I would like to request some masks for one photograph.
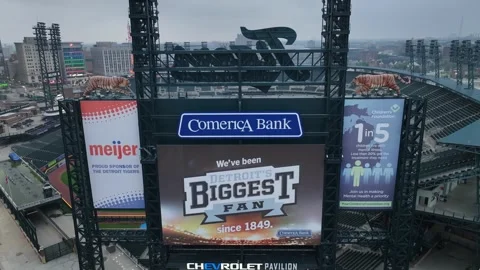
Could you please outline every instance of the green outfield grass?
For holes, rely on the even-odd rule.
[[[68,181],[68,174],[66,171],[62,173],[61,178],[61,182],[65,184],[67,186],[69,186]]]

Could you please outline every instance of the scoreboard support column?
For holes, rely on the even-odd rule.
[[[415,221],[415,213],[416,197],[420,168],[421,156],[427,104],[426,100],[411,98],[406,99],[404,120],[401,137],[400,154],[400,158],[397,183],[395,194],[395,200],[390,218],[389,235],[390,233],[389,241],[385,249],[386,253],[384,257],[384,269],[389,270],[400,269],[405,270],[409,269],[409,265],[413,250],[411,246],[415,239],[416,234]]]

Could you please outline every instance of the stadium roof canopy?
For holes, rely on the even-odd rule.
[[[457,131],[450,135],[439,140],[440,143],[448,144],[452,145],[461,146],[473,147],[480,148],[480,138],[479,134],[480,128],[480,120],[479,120]]]
[[[437,86],[445,88],[464,97],[474,101],[480,104],[480,89],[465,89],[465,85],[457,85],[455,81],[451,79],[445,78],[436,78],[433,76],[425,75],[421,75],[417,73],[411,73],[407,71],[400,70],[394,69],[373,67],[355,66],[351,66],[347,68],[355,69],[359,69],[375,71],[379,71],[399,74],[403,76],[408,76],[427,81],[429,81]]]

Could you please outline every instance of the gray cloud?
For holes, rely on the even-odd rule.
[[[321,26],[321,0],[243,0],[239,1],[225,0],[159,0],[161,41],[170,41],[233,40],[238,32],[241,25],[251,29],[276,26],[287,26],[296,30],[300,39],[320,38]],[[54,22],[60,24],[63,40],[91,42],[100,41],[125,41],[127,37],[128,0],[0,0],[1,13],[0,20],[0,39],[8,42],[19,41],[25,36],[31,36],[33,32],[31,28],[39,20],[50,24]],[[480,8],[480,0],[459,0],[455,1],[439,0],[352,0],[351,39],[404,38],[434,36],[445,36],[458,33],[462,16],[464,17],[463,34],[477,33],[480,19],[476,13]]]

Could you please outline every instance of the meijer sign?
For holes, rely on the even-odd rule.
[[[300,138],[303,134],[299,114],[287,112],[288,113],[184,113],[181,117],[178,132],[179,137],[184,138]]]

